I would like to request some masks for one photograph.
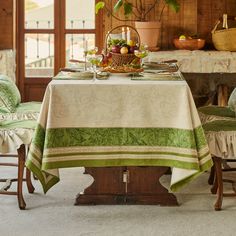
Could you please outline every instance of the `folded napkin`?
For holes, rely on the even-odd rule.
[[[130,79],[132,80],[136,80],[145,81],[147,80],[152,81],[179,81],[183,80],[183,77],[178,74],[177,73],[173,74],[166,72],[153,74],[143,72],[145,73],[139,74],[141,75],[134,76]]]
[[[164,63],[150,62],[146,62],[148,63],[144,63],[144,69],[148,69],[161,70],[165,70],[171,72],[177,72],[178,70],[179,69],[177,64],[175,63]]]
[[[63,80],[90,80],[94,78],[94,73],[89,71],[80,71],[76,72],[66,71],[62,71],[52,79]]]
[[[81,68],[62,68],[61,67],[60,72],[82,72]]]
[[[109,78],[110,74],[111,73],[105,72],[99,72],[97,73],[96,74],[96,79],[101,80],[107,80]]]

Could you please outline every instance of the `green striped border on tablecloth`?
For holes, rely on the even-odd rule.
[[[39,124],[31,147],[27,161],[27,167],[33,171],[42,183],[45,192],[59,180],[58,176],[53,177],[42,172],[46,170],[68,167],[82,166],[87,167],[124,166],[166,166],[197,170],[199,173],[208,169],[212,164],[208,148],[203,130],[201,126],[193,130],[189,130],[170,128],[70,128],[50,129],[44,130]]]

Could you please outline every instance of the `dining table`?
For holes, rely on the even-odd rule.
[[[212,160],[196,107],[189,86],[179,71],[174,73],[144,73],[140,75],[124,73],[109,74],[106,78],[86,77],[73,76],[72,72],[60,72],[48,85],[44,97],[33,140],[29,150],[26,165],[40,181],[45,193],[60,180],[59,175],[59,168],[78,167],[85,167],[84,174],[90,174],[94,179],[92,184],[76,196],[75,205],[114,204],[142,204],[179,205],[174,193],[204,172],[212,166]],[[169,186],[163,186],[158,179],[167,174],[171,175]],[[75,183],[80,183],[80,179],[75,179]]]

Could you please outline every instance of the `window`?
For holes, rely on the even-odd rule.
[[[24,91],[24,84],[29,83],[30,79],[37,79],[50,78],[57,73],[58,73],[59,69],[68,65],[70,59],[83,59],[83,47],[86,40],[89,47],[97,46],[101,49],[100,45],[102,40],[100,39],[101,31],[98,27],[102,27],[98,22],[99,17],[95,15],[95,8],[96,0],[18,0],[17,3],[17,33],[17,44],[18,56],[17,60],[19,67],[20,86]]]

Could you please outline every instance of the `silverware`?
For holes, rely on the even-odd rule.
[[[172,73],[170,71],[166,70],[161,70],[157,71],[147,71],[141,72],[141,74],[144,73],[142,74],[148,73],[153,74],[166,73]]]
[[[147,63],[159,65],[162,64],[168,64],[177,63],[178,61],[174,59],[173,60],[159,61],[155,61],[145,62]]]

